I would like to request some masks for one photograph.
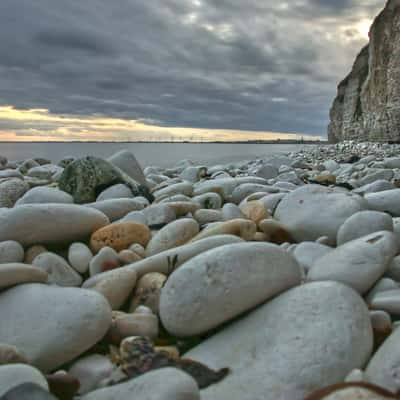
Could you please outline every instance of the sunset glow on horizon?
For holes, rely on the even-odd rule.
[[[206,129],[183,127],[166,127],[154,125],[135,120],[128,120],[113,118],[109,118],[105,116],[77,116],[53,114],[45,109],[20,110],[10,106],[0,106],[0,141],[116,141],[181,141],[185,140],[192,141],[238,141],[261,140],[296,139],[318,140],[323,137],[297,134],[261,131],[249,131],[214,129]],[[14,125],[13,129],[6,128]]]

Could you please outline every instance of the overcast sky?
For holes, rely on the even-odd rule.
[[[385,0],[293,0],[289,1],[243,0],[0,0],[0,140],[16,136],[36,138],[101,138],[102,128],[106,139],[133,138],[118,132],[121,125],[128,124],[128,131],[151,135],[166,132],[173,134],[176,127],[194,128],[193,133],[216,129],[325,135],[329,109],[335,95],[338,82],[348,73],[356,55],[367,41],[366,32],[371,21],[385,4]],[[100,117],[107,122],[96,129],[91,125]]]

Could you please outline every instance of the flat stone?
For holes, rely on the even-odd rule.
[[[48,275],[47,272],[33,266],[25,264],[17,263],[11,263],[7,264],[0,264],[0,290],[13,286],[25,283],[46,283],[48,279]]]
[[[161,292],[160,307],[160,316],[164,327],[172,334],[178,336],[191,336],[201,334],[239,315],[287,289],[300,284],[301,278],[299,266],[292,256],[277,246],[264,243],[244,243],[219,247],[204,253],[190,260],[175,271],[167,281]]]
[[[393,258],[388,267],[388,268],[385,273],[385,276],[394,280],[398,282],[400,282],[400,256],[397,256]]]
[[[23,262],[24,258],[24,248],[18,242],[14,241],[5,241],[0,243],[0,264],[9,263],[18,263]]]
[[[200,400],[200,394],[196,383],[192,377],[179,370],[171,368],[162,368],[157,370],[151,371],[139,377],[117,385],[94,391],[83,396],[81,400],[125,400],[129,399],[152,400]]]
[[[287,226],[289,231],[295,240],[299,242],[306,241],[313,241],[322,236],[328,236],[332,244],[336,242],[337,233],[340,227],[346,219],[357,212],[366,209],[365,201],[361,197],[342,190],[334,189],[316,185],[306,185],[286,195],[277,206],[274,217]]]
[[[170,223],[164,227],[153,236],[147,246],[146,251],[146,255],[147,257],[178,246],[183,245],[188,242],[199,233],[199,225],[195,220],[187,218],[182,219]]]
[[[101,295],[93,291],[76,288],[67,288],[37,284],[25,284],[3,291],[0,295],[0,315],[2,315],[2,323],[0,327],[0,343],[13,345],[25,353],[29,362],[43,371],[50,371],[80,355],[99,341],[107,331],[111,323],[111,310],[105,298]]]
[[[223,215],[221,211],[222,210],[206,209],[200,209],[194,212],[193,218],[201,225],[208,224],[216,222],[219,222],[223,220]]]
[[[306,278],[310,281],[332,280],[341,282],[350,286],[362,294],[366,293],[385,272],[389,264],[398,251],[398,244],[396,236],[392,232],[382,231],[348,242],[315,261]]]
[[[23,364],[12,364],[10,365],[4,365],[0,366],[0,396],[2,396],[12,389],[24,383],[31,383],[36,384],[42,388],[48,391],[48,386],[45,377],[34,367]]]
[[[58,189],[50,187],[42,186],[38,186],[40,187],[35,187],[29,190],[16,202],[16,206],[27,204],[37,204],[50,203],[73,204],[74,202],[73,197],[69,194]]]
[[[386,213],[374,211],[364,210],[356,213],[347,219],[340,228],[337,235],[337,244],[338,246],[355,239],[380,231],[393,231],[393,224],[392,217]]]
[[[29,246],[35,244],[47,244],[69,242],[85,239],[93,232],[108,224],[109,220],[104,214],[96,210],[90,208],[77,205],[67,204],[48,204],[42,205],[37,204],[33,205],[25,205],[14,208],[0,214],[0,241],[14,240],[25,246]]]
[[[212,336],[183,356],[201,362],[214,369],[232,366],[232,371],[222,382],[202,390],[202,400],[252,400],[256,399],[271,400],[302,400],[314,390],[332,384],[341,383],[349,372],[356,368],[362,368],[370,357],[373,344],[372,330],[368,311],[361,297],[352,289],[336,282],[318,282],[300,286],[285,292]],[[326,352],[332,345],[335,351]]]

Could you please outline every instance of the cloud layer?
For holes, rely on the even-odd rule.
[[[366,42],[365,31],[370,21],[384,5],[385,0],[296,0],[275,2],[254,0],[116,0],[112,1],[94,0],[65,1],[43,0],[0,0],[0,106],[12,106],[19,110],[44,109],[55,115],[70,115],[77,119],[105,116],[109,119],[128,120],[154,127],[185,127],[205,129],[288,132],[318,135],[325,135],[329,107],[335,94],[337,84],[348,72],[356,54]],[[0,132],[27,131],[17,120],[0,119]],[[32,127],[36,135],[46,137],[49,133],[44,125]],[[118,133],[118,123],[113,136]]]

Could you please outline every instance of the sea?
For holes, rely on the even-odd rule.
[[[264,158],[276,154],[284,154],[314,145],[296,144],[273,144],[207,143],[160,143],[154,142],[150,143],[86,142],[28,142],[1,142],[0,147],[0,154],[13,161],[24,160],[30,158],[40,157],[48,159],[55,163],[67,156],[81,157],[89,155],[106,158],[123,149],[133,152],[139,162],[143,167],[150,166],[171,167],[180,160],[189,159],[195,163],[204,165],[225,164],[233,162],[253,160],[257,158]]]

